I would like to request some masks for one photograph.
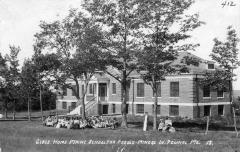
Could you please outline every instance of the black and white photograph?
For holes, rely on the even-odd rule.
[[[0,152],[240,152],[240,0],[235,0],[0,0]]]

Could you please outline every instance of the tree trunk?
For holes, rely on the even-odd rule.
[[[153,130],[156,131],[157,129],[157,107],[158,99],[156,90],[153,90],[154,94],[155,101],[154,102],[154,107],[153,114],[154,112],[153,119]]]
[[[13,120],[15,120],[16,111],[15,110],[16,104],[16,100],[14,98],[13,109]]]
[[[233,101],[231,100],[233,100],[232,91],[232,77],[231,80],[229,82],[229,93],[230,105],[230,109],[232,117],[233,117],[233,111],[232,110],[233,106],[232,105]]]
[[[122,81],[125,81],[121,84],[122,86],[121,92],[122,91],[121,95],[122,93],[121,97],[122,95],[121,99],[122,101],[120,102],[122,102],[121,106],[122,120],[121,127],[126,128],[128,127],[127,122],[127,114],[126,112],[127,108],[126,110],[127,106],[126,104],[127,100],[127,85],[126,80],[126,79]]]
[[[82,106],[81,104],[82,108],[81,112],[82,116],[82,119],[85,120],[86,119],[85,106],[85,98],[84,100],[85,96],[85,94],[82,99],[82,104],[81,102]],[[80,107],[80,109],[81,109],[81,108]]]
[[[8,117],[7,108],[5,108],[5,119],[9,118]]]
[[[27,100],[28,100],[28,120],[31,121],[31,98],[29,96]]]
[[[44,121],[43,114],[43,109],[42,98],[42,94],[41,85],[39,85],[40,91],[39,90],[40,100],[40,107],[41,113],[41,117],[42,123]]]
[[[208,132],[209,127],[209,123],[210,119],[208,115],[207,117],[207,121],[205,134],[209,133]]]
[[[236,119],[235,111],[234,107],[232,108],[233,114],[234,126],[236,134],[236,137],[238,137],[238,132],[237,128]]]

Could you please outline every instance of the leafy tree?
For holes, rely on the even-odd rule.
[[[5,115],[7,118],[7,111],[10,105],[11,106],[13,107],[13,118],[15,121],[15,114],[16,100],[18,100],[19,92],[19,81],[20,75],[19,68],[18,70],[19,65],[17,57],[20,50],[20,47],[10,46],[10,54],[5,56],[5,60],[1,55],[1,66],[3,67],[1,71],[1,76],[3,79],[4,80],[0,83],[2,84],[1,86],[4,91],[1,92],[4,94],[4,100],[3,98],[4,103]]]
[[[20,51],[21,50],[20,47],[10,46],[10,54],[8,55],[6,55],[6,59],[8,63],[9,61],[9,66],[8,73],[6,77],[7,87],[9,98],[10,99],[12,100],[13,106],[13,119],[15,120],[16,105],[16,101],[19,97],[20,78],[19,66],[19,62],[17,58]]]
[[[223,80],[227,80],[228,78],[229,82],[230,101],[232,104],[232,98],[233,100],[232,93],[232,83],[234,75],[234,69],[238,68],[240,66],[240,62],[238,58],[239,50],[237,47],[237,45],[239,42],[239,38],[238,38],[235,30],[230,26],[228,26],[227,29],[227,37],[225,42],[219,41],[216,37],[214,40],[214,45],[212,51],[213,52],[209,55],[213,58],[211,59],[215,61],[219,64],[220,67],[224,69],[224,76],[225,76]]]
[[[25,59],[21,72],[21,89],[20,89],[22,97],[26,102],[27,100],[28,110],[28,119],[31,120],[31,116],[32,102],[35,97],[35,92],[37,92],[38,80],[38,75],[34,65],[32,61],[33,60],[28,59],[26,61]]]
[[[203,22],[199,21],[197,14],[186,16],[184,16],[184,11],[188,9],[192,5],[193,1],[186,0],[168,1],[155,0],[151,1],[143,0],[140,4],[141,8],[139,12],[145,22],[142,26],[143,30],[138,32],[138,34],[141,39],[143,46],[141,50],[138,54],[138,64],[140,73],[145,83],[150,85],[153,91],[153,94],[155,98],[154,105],[154,112],[153,129],[156,130],[157,128],[157,113],[158,93],[159,85],[160,81],[164,80],[167,75],[173,74],[177,72],[182,72],[187,70],[186,65],[179,63],[173,63],[178,56],[179,51],[193,50],[198,45],[192,44],[184,44],[180,45],[178,42],[182,41],[190,37],[189,32],[200,26]],[[190,64],[194,64],[196,60],[192,60],[190,59],[184,59]],[[175,31],[171,30],[175,25]],[[179,24],[177,28],[175,24]]]
[[[4,110],[5,114],[5,118],[7,118],[8,104],[7,94],[6,87],[6,83],[5,76],[6,76],[8,71],[7,68],[6,60],[1,54],[0,52],[0,98],[1,110]]]
[[[135,54],[138,49],[138,41],[136,35],[136,30],[140,28],[140,23],[145,22],[140,19],[141,14],[138,14],[137,10],[139,7],[138,2],[134,0],[120,0],[116,1],[112,0],[109,1],[105,0],[93,0],[89,1],[85,0],[83,7],[91,16],[97,24],[102,26],[102,31],[104,35],[104,43],[99,46],[103,49],[109,53],[108,61],[111,65],[105,72],[116,79],[121,85],[121,99],[122,127],[127,127],[126,103],[128,99],[128,92],[130,84],[130,75],[133,70],[136,69],[136,61]]]
[[[69,14],[64,20],[51,23],[42,22],[40,26],[42,30],[41,32],[35,35],[36,39],[35,50],[38,54],[43,54],[42,52],[48,48],[56,52],[51,56],[49,55],[42,58],[42,62],[39,62],[42,68],[47,67],[47,65],[45,64],[54,65],[55,69],[51,68],[43,70],[53,73],[51,76],[55,80],[51,82],[61,86],[69,88],[73,91],[75,96],[82,107],[82,116],[85,120],[85,97],[87,90],[88,84],[93,75],[98,71],[105,69],[105,57],[103,52],[97,47],[99,43],[103,43],[101,42],[102,36],[98,26],[93,23],[89,18],[84,17],[82,13],[76,11],[71,9]],[[80,78],[84,83],[84,89],[82,97],[79,92],[79,82]],[[66,80],[73,80],[75,83],[76,89]],[[48,57],[54,57],[54,60],[47,60]],[[48,62],[51,61],[52,63]]]
[[[231,27],[233,26],[228,26],[227,29],[227,36],[225,41],[221,41],[216,38],[214,40],[214,45],[212,51],[213,52],[209,55],[211,56],[213,61],[214,61],[218,64],[219,68],[216,68],[215,71],[210,72],[206,73],[205,78],[200,82],[204,85],[210,85],[215,89],[220,89],[229,91],[230,104],[231,103],[233,102],[232,83],[235,79],[234,80],[235,73],[234,75],[234,70],[240,66],[240,62],[238,58],[239,50],[237,46],[239,42],[239,38],[237,36],[236,31]],[[232,104],[230,107],[232,112]]]

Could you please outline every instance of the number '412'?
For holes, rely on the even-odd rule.
[[[223,1],[221,5],[223,6],[221,7],[230,6],[236,6],[236,4],[232,1]]]

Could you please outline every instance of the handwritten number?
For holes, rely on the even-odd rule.
[[[231,0],[231,2],[230,6],[236,6],[236,4],[234,4]]]
[[[222,8],[226,6],[236,6],[236,4],[232,1],[224,1],[221,3],[222,7]]]
[[[226,2],[226,1],[225,1],[221,4],[223,9],[224,6],[225,8]]]

